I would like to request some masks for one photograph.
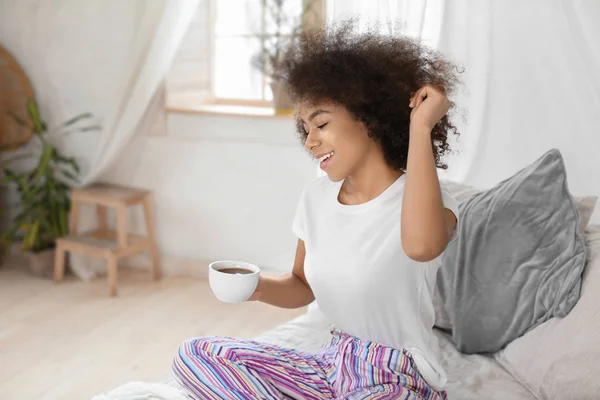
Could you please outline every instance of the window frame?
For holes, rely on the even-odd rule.
[[[216,20],[217,0],[208,0],[208,6],[209,20],[208,32],[209,66],[208,70],[209,80],[209,91],[207,103],[210,104],[239,106],[272,108],[272,101],[255,99],[229,98],[219,97],[215,96],[215,65],[214,61],[215,55],[216,33]],[[307,27],[322,27],[325,23],[325,13],[326,9],[325,4],[325,0],[313,0],[313,12],[305,16],[305,23]],[[308,4],[311,0],[303,0],[303,5]],[[263,88],[265,84],[263,81]]]

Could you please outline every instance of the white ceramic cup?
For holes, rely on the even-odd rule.
[[[211,289],[215,295],[220,301],[228,303],[239,303],[248,300],[255,290],[258,284],[260,269],[255,265],[249,263],[238,261],[218,261],[214,262],[209,265],[209,282]],[[250,271],[250,273],[244,274],[234,274],[222,272],[221,271],[228,268],[241,268]]]

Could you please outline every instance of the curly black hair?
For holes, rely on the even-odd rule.
[[[290,47],[283,73],[292,99],[296,105],[307,102],[309,104],[330,103],[344,106],[355,119],[363,123],[372,138],[380,143],[387,163],[396,170],[405,170],[407,162],[409,139],[409,128],[411,109],[409,105],[410,98],[418,89],[428,84],[445,91],[448,96],[452,95],[460,83],[458,76],[461,71],[439,53],[410,38],[380,34],[374,26],[365,32],[357,33],[357,24],[354,19],[326,28],[305,32],[294,45]],[[432,145],[437,167],[446,169],[447,165],[442,162],[442,157],[450,152],[448,137],[451,133],[459,135],[447,114],[432,130]],[[297,128],[303,144],[307,138],[301,119],[297,115]]]

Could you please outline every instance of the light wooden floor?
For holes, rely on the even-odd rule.
[[[252,337],[300,314],[302,310],[281,310],[259,303],[232,305],[223,304],[214,299],[206,281],[189,278],[164,277],[159,283],[151,281],[149,273],[128,271],[121,273],[119,278],[120,294],[119,298],[109,298],[105,279],[83,282],[71,277],[63,285],[55,286],[51,281],[33,277],[14,267],[2,267],[0,271],[0,400],[89,399],[92,395],[106,391],[129,381],[152,381],[165,377],[170,371],[170,363],[179,343],[187,337],[211,335],[225,335],[237,337]]]

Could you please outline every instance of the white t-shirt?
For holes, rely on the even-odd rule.
[[[415,262],[403,252],[400,233],[401,208],[406,175],[403,175],[375,199],[359,205],[343,205],[337,199],[343,181],[333,182],[326,176],[313,181],[304,190],[300,199],[293,226],[294,233],[305,242],[306,254],[304,265],[306,278],[324,315],[329,318],[337,329],[363,340],[376,342],[397,349],[406,348],[413,357],[420,373],[435,390],[442,390],[446,383],[446,374],[438,360],[438,341],[432,330],[435,318],[432,300],[437,270],[441,264],[441,257],[426,263]],[[442,187],[443,206],[449,209],[458,217],[458,205],[449,192]]]

